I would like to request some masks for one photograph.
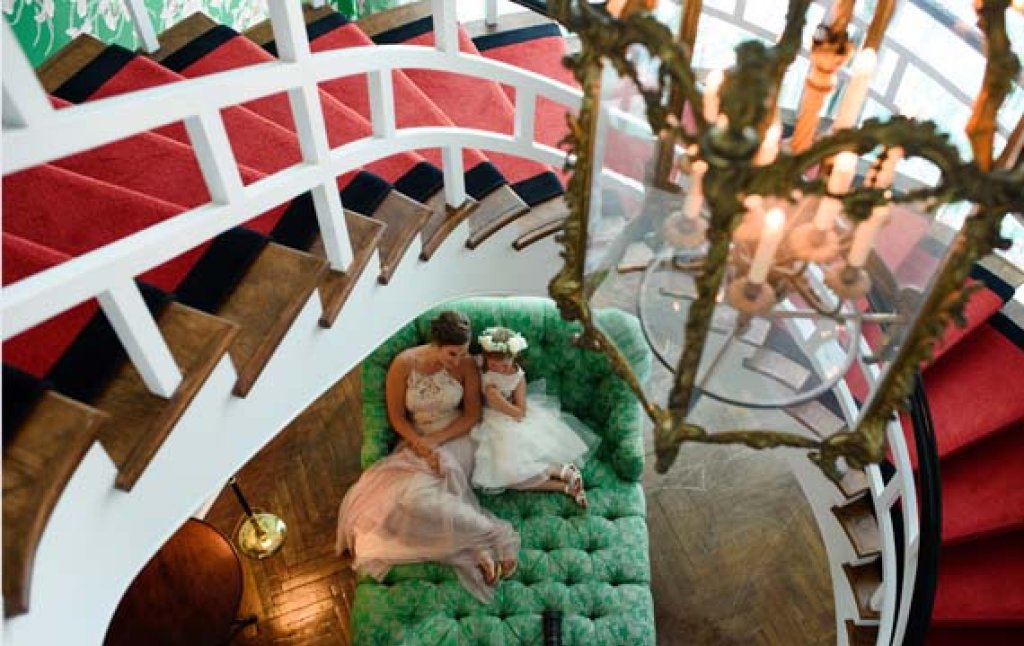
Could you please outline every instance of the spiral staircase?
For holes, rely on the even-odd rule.
[[[32,70],[6,24],[4,35],[4,482],[4,640],[11,644],[99,643],[124,588],[169,535],[295,416],[405,322],[433,304],[473,294],[542,294],[559,261],[554,238],[566,211],[561,199],[563,114],[578,107],[581,94],[560,64],[566,45],[557,27],[541,20],[474,39],[457,24],[454,0],[432,0],[352,24],[330,10],[271,0],[271,20],[241,35],[198,14],[161,34],[152,53],[135,53],[81,36],[38,70]],[[946,511],[932,643],[1019,643],[1024,599],[1009,573],[1023,573],[1024,501],[1019,473],[1024,397],[1004,396],[1022,347],[1013,268],[991,265],[977,269],[984,288],[973,301],[967,331],[951,332],[942,355],[924,374],[942,463]],[[900,643],[909,618],[920,540],[916,515],[916,446],[895,423],[889,434],[896,474],[852,471],[832,512],[856,552],[833,583],[847,611],[840,643]],[[636,155],[620,154],[607,158],[602,179],[625,195],[641,195]],[[605,148],[644,146],[620,127],[643,127],[625,113],[610,113]],[[986,414],[963,414],[984,393]]]

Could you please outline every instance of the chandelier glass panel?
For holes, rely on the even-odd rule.
[[[565,60],[585,92],[580,113],[568,116],[572,175],[567,193],[570,214],[560,238],[566,262],[549,287],[564,316],[584,324],[578,343],[607,354],[618,374],[628,382],[654,422],[658,469],[668,469],[683,442],[742,443],[752,447],[803,447],[831,478],[839,479],[844,466],[861,467],[885,457],[885,428],[911,392],[914,376],[950,323],[961,319],[972,263],[1003,244],[998,231],[1005,215],[1024,212],[1023,126],[995,151],[996,114],[1022,72],[1006,33],[1007,12],[1020,9],[1007,0],[977,0],[978,22],[988,58],[967,130],[971,151],[967,160],[935,123],[904,115],[858,121],[878,63],[877,53],[896,5],[878,0],[869,11],[850,0],[835,1],[817,29],[806,28],[810,0],[790,0],[781,34],[773,46],[752,39],[737,46],[732,66],[698,76],[691,63],[703,3],[684,1],[677,34],[654,18],[655,0],[612,0],[603,7],[581,0],[550,0],[549,13],[580,40],[580,50]],[[625,355],[597,325],[591,309],[610,305],[635,309],[656,359],[672,372],[669,399],[658,403],[632,371]],[[783,80],[802,50],[810,61],[797,111],[778,108]],[[744,428],[723,427],[692,412],[703,397],[749,411]],[[653,146],[637,145],[636,128],[609,108],[629,109],[633,103],[655,134]],[[900,167],[924,161],[939,177],[933,184],[907,180]],[[960,229],[938,226],[936,216],[944,208],[968,212]],[[855,11],[871,20],[855,39],[849,28]],[[800,422],[808,433],[779,428],[780,413]],[[625,190],[631,176],[642,180],[643,191]],[[849,79],[838,93],[838,78]]]

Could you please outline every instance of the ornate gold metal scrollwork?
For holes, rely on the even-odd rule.
[[[784,152],[769,166],[750,164],[776,102],[783,76],[797,54],[810,0],[790,0],[784,32],[774,48],[752,41],[736,47],[736,64],[727,74],[718,96],[727,123],[708,124],[700,110],[693,110],[694,131],[681,125],[678,98],[699,107],[703,97],[696,84],[688,46],[634,2],[626,2],[618,19],[582,0],[550,0],[551,15],[581,40],[582,50],[565,60],[585,92],[579,114],[567,116],[570,134],[566,137],[573,173],[565,195],[571,212],[559,239],[565,263],[548,287],[564,318],[582,322],[581,344],[607,354],[617,374],[627,381],[654,422],[658,471],[664,472],[672,464],[683,442],[740,443],[756,448],[787,446],[804,448],[829,477],[839,480],[838,458],[855,468],[884,458],[885,425],[911,392],[914,371],[925,361],[950,320],[961,320],[967,292],[963,287],[972,262],[1004,244],[998,233],[1004,214],[1024,211],[1024,164],[991,170],[994,117],[1021,66],[1009,47],[1004,16],[1009,0],[985,0],[979,4],[980,25],[988,42],[988,63],[970,127],[975,160],[963,161],[956,147],[933,124],[896,116],[886,121],[868,120],[859,127],[836,132],[791,153]],[[855,223],[867,219],[875,206],[891,203],[925,203],[932,207],[961,200],[976,204],[976,213],[966,221],[939,270],[934,288],[926,295],[906,337],[872,394],[855,428],[838,432],[820,441],[771,430],[740,429],[713,433],[687,420],[688,408],[729,257],[732,234],[744,211],[741,197],[753,194],[789,200],[795,190],[806,196],[830,195],[822,179],[809,179],[807,172],[845,150],[863,154],[878,148],[902,147],[907,157],[918,156],[932,162],[942,173],[937,185],[900,194],[866,186],[833,197],[841,201],[848,218]],[[583,281],[592,183],[594,177],[593,156],[600,97],[600,76],[604,62],[632,81],[645,102],[648,123],[661,140],[691,151],[690,159],[704,159],[709,167],[702,183],[710,215],[707,233],[708,249],[702,270],[695,277],[697,295],[685,320],[685,341],[666,408],[649,400],[622,353],[595,325]],[[626,51],[638,44],[660,62],[655,87],[642,86]],[[891,2],[879,2],[871,36],[878,40],[891,12]]]

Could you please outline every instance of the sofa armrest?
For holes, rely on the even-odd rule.
[[[619,391],[615,394],[619,400],[612,409],[607,418],[604,436],[609,442],[606,455],[609,463],[623,480],[638,481],[643,475],[645,455],[642,420],[642,410],[632,393],[623,382],[615,379],[608,386],[614,391]]]

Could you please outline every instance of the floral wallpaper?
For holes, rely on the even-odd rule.
[[[139,45],[124,0],[3,0],[3,12],[33,65],[37,66],[80,34],[89,34],[106,43],[115,43],[133,49]],[[157,33],[197,11],[203,11],[216,21],[241,31],[265,19],[267,15],[267,0],[145,0]],[[331,4],[349,18],[356,18],[400,4],[401,0],[332,0]]]

